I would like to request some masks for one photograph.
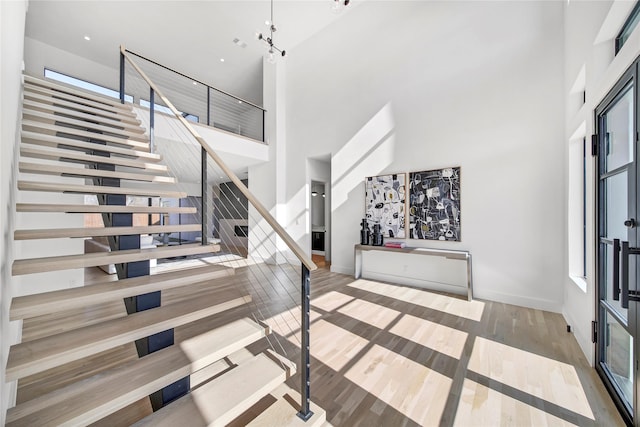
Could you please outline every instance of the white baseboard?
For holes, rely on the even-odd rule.
[[[482,299],[525,307],[558,313],[562,313],[562,303],[554,300],[550,300],[530,297],[526,297],[487,290],[478,289],[474,289],[474,298]]]
[[[331,264],[330,271],[334,273],[344,274],[352,276],[354,275],[354,271],[353,267],[345,267]]]

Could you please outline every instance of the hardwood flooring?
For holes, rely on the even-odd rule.
[[[469,302],[459,297],[373,281],[361,280],[320,269],[312,273],[311,328],[311,394],[313,402],[327,411],[327,420],[335,426],[445,426],[544,425],[615,426],[624,424],[594,369],[589,366],[572,334],[566,332],[566,325],[561,315],[494,302],[476,300]],[[248,347],[255,354],[271,347],[294,362],[299,362],[299,270],[248,263],[235,269],[237,275],[212,282],[163,292],[163,305],[206,293],[213,294],[233,289],[251,293],[252,304],[175,329],[177,343],[217,326],[247,315],[268,321],[274,334]],[[61,384],[99,372],[100,356],[92,359],[78,362],[19,381],[18,401],[32,398],[52,388],[48,381]],[[66,314],[25,320],[26,339],[70,328],[69,324],[124,315],[124,308],[112,303]],[[109,425],[127,425],[148,412],[145,401],[111,418]],[[116,354],[129,359],[133,350],[132,346],[103,354],[110,367]],[[286,384],[299,391],[300,378],[297,373]]]

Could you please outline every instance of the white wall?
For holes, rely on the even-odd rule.
[[[21,101],[21,74],[23,54],[23,44],[25,17],[28,1],[2,1],[0,5],[0,49],[2,56],[0,63],[0,169],[2,186],[0,188],[0,222],[2,229],[0,236],[0,258],[1,262],[0,273],[0,378],[4,379],[9,346],[19,340],[20,324],[10,324],[8,312],[14,288],[11,276],[11,266],[14,256],[11,236],[15,226],[14,208],[16,195],[15,186],[17,164],[18,124]],[[4,426],[6,409],[15,403],[16,383],[7,384],[3,379],[0,383],[0,424]]]
[[[618,55],[614,57],[614,40],[636,2],[624,1],[602,1],[596,2],[572,1],[565,6],[565,93],[566,99],[565,150],[571,155],[576,141],[585,137],[589,140],[595,129],[593,115],[596,107],[626,70],[640,54],[640,31],[636,29]],[[574,234],[568,233],[568,267],[564,275],[564,303],[562,311],[567,323],[571,325],[577,340],[592,365],[595,347],[591,342],[591,323],[595,318],[596,296],[595,279],[596,256],[594,243],[596,238],[595,221],[595,176],[597,172],[595,162],[590,158],[587,162],[586,192],[587,196],[586,223],[587,234],[586,239],[587,269],[586,278],[577,278],[573,269],[575,259],[582,256],[582,246]],[[567,175],[565,181],[569,204],[575,202],[576,194],[572,193],[573,183]],[[567,217],[568,224],[582,220],[581,216],[576,215]],[[586,102],[582,104],[582,90],[586,91]]]
[[[113,53],[113,67],[108,67],[103,65],[31,38],[27,37],[24,40],[24,58],[27,73],[39,77],[43,77],[45,67],[50,69],[95,83],[115,90],[119,90],[119,52],[116,48]]]
[[[475,296],[560,312],[563,300],[565,227],[563,118],[563,4],[559,2],[392,2],[368,2],[293,50],[287,64],[287,201],[290,214],[301,212],[304,216],[305,159],[330,155],[332,163],[332,270],[353,274],[353,245],[359,242],[359,223],[364,213],[364,176],[462,166],[462,243],[408,241],[412,245],[469,250],[473,253]],[[303,244],[309,235],[301,223],[290,223],[290,231]]]

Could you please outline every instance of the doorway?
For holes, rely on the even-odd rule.
[[[597,255],[596,368],[627,422],[640,426],[638,407],[638,312],[639,298],[637,250],[638,244],[637,213],[638,165],[636,137],[638,128],[638,63],[636,62],[625,74],[596,109],[597,173]]]
[[[315,181],[311,180],[311,241],[312,257],[315,263],[320,267],[326,266],[326,252],[327,244],[326,240],[327,234],[326,207],[326,186],[324,182]]]

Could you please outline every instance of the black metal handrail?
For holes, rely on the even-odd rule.
[[[207,92],[206,99],[199,100],[206,103],[206,122],[201,122],[202,124],[244,136],[263,142],[265,142],[265,119],[266,111],[263,107],[215,87],[207,83],[166,66],[135,52],[125,49],[125,52],[138,58],[153,66],[166,71],[178,77],[187,79],[191,82],[196,83],[206,88]],[[225,123],[214,120],[216,115],[211,113],[212,101],[216,98],[229,101],[219,102],[213,106],[219,109],[225,111],[232,115],[235,114],[227,107],[230,105],[241,104],[255,111],[256,115],[260,116],[261,123],[245,132],[242,131],[241,124],[238,120],[229,120]],[[154,107],[154,103],[150,101],[150,108]],[[121,86],[124,85],[123,79],[121,79]],[[121,87],[121,93],[124,93],[124,88]],[[213,97],[212,94],[218,94]]]

